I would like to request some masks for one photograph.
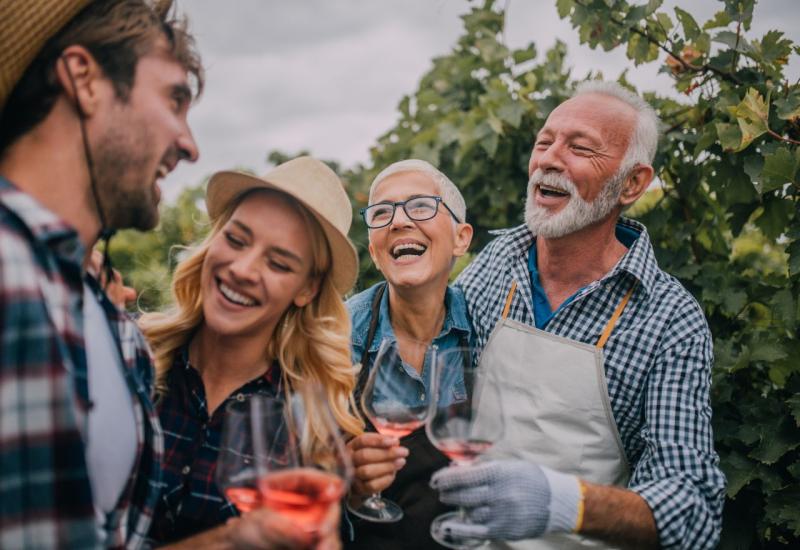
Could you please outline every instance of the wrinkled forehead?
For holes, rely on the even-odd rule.
[[[586,93],[570,99],[562,103],[551,112],[539,134],[552,134],[557,133],[580,134],[597,139],[620,139],[625,142],[629,140],[635,128],[637,117],[637,113],[634,108],[618,98],[609,95],[597,93]]]
[[[370,199],[370,203],[375,203],[383,201],[400,201],[416,195],[438,195],[440,191],[439,187],[432,175],[419,171],[405,171],[392,174],[381,180],[373,187]]]

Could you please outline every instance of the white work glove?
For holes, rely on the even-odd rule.
[[[576,476],[565,474],[522,460],[498,460],[467,466],[451,466],[434,473],[430,485],[440,493],[440,500],[446,504],[459,506],[465,509],[470,523],[458,520],[449,520],[442,525],[454,535],[489,539],[514,540],[539,537],[553,532],[571,532],[576,529],[582,497],[579,481]]]

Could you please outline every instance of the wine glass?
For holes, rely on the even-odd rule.
[[[433,393],[436,400],[429,405],[431,409],[426,426],[426,432],[432,444],[451,460],[451,464],[456,466],[471,464],[503,436],[504,423],[498,386],[489,372],[475,364],[477,350],[467,347],[459,347],[437,352],[433,376]],[[447,520],[456,519],[464,523],[470,523],[463,509],[437,516],[431,524],[431,535],[438,543],[450,548],[473,548],[483,545],[486,540],[453,534],[443,525]]]
[[[402,438],[424,425],[428,413],[430,397],[425,395],[425,391],[420,395],[419,383],[402,373],[403,369],[414,369],[401,358],[398,343],[390,339],[384,339],[381,343],[360,398],[361,409],[379,434]],[[348,510],[360,518],[373,522],[384,523],[398,522],[403,516],[403,510],[399,505],[375,493],[367,498],[357,507],[348,506]],[[425,381],[430,378],[431,368],[424,368],[425,358],[431,355],[431,348],[425,343],[410,343],[403,348],[421,360],[423,367],[419,376],[422,380],[424,389],[431,386]]]
[[[243,512],[262,507],[291,518],[299,527],[313,533],[329,512],[330,507],[343,497],[352,478],[352,467],[342,439],[324,394],[316,388],[308,388],[304,391],[294,394],[286,400],[259,395],[252,396],[243,402],[228,405],[223,432],[224,447],[220,451],[217,469],[217,479],[226,496]],[[238,460],[242,468],[237,471],[235,465]],[[229,415],[240,420],[229,419]]]

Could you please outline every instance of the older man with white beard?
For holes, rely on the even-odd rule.
[[[614,83],[588,82],[552,112],[537,137],[530,159],[525,224],[508,230],[489,244],[459,278],[482,352],[481,367],[490,370],[501,389],[505,422],[504,437],[480,464],[442,469],[431,479],[443,502],[466,507],[467,521],[453,521],[446,527],[455,535],[491,540],[494,548],[664,547],[669,548],[713,548],[719,539],[725,483],[713,445],[709,392],[713,341],[700,306],[678,281],[659,269],[644,225],[619,216],[646,191],[653,177],[652,161],[657,147],[659,121],[653,109],[639,97]]]

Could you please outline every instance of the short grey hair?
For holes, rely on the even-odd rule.
[[[638,164],[652,165],[657,149],[661,124],[659,117],[651,105],[639,96],[615,81],[590,80],[579,83],[572,98],[587,94],[599,94],[613,97],[622,101],[634,109],[637,115],[637,121],[625,155],[620,165],[626,172]]]
[[[378,185],[385,179],[392,175],[407,172],[419,172],[429,176],[438,188],[438,193],[446,204],[455,214],[459,222],[466,223],[466,203],[461,193],[454,183],[443,173],[427,161],[416,159],[409,159],[396,162],[383,169],[375,178],[370,186],[368,203],[372,204],[374,193]]]

